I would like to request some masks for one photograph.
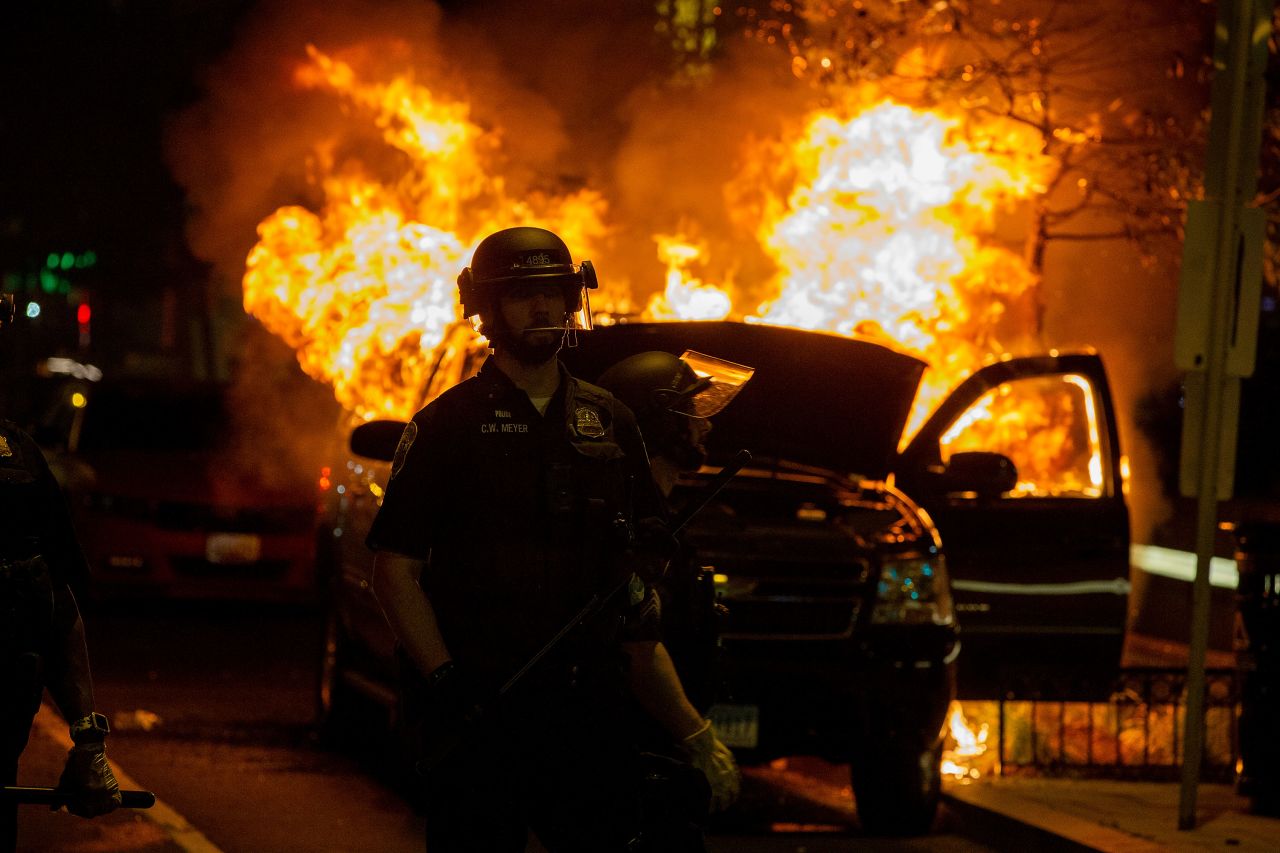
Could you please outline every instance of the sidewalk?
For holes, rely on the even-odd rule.
[[[1248,800],[1235,794],[1229,785],[1202,784],[1197,788],[1198,826],[1185,832],[1177,829],[1180,789],[1177,783],[1021,778],[990,778],[966,784],[944,784],[944,798],[948,806],[1000,841],[1022,840],[1024,849],[1042,851],[1105,851],[1109,853],[1153,853],[1157,851],[1231,850],[1246,853],[1272,853],[1280,849],[1280,819],[1248,815]]]

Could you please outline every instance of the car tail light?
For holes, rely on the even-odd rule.
[[[954,622],[954,609],[944,557],[941,553],[931,549],[929,553],[900,555],[888,558],[883,562],[872,619],[873,624],[913,624],[930,623],[944,625]]]

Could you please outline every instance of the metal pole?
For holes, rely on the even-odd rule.
[[[1250,47],[1259,34],[1255,30],[1257,0],[1221,0],[1218,27],[1229,29],[1225,67],[1219,65],[1214,74],[1229,75],[1229,81],[1216,80],[1212,119],[1211,140],[1224,142],[1220,149],[1211,143],[1206,166],[1205,199],[1220,203],[1204,378],[1205,388],[1199,399],[1201,407],[1200,466],[1197,480],[1196,573],[1194,581],[1186,701],[1185,729],[1178,825],[1181,830],[1195,828],[1197,791],[1204,745],[1205,656],[1207,651],[1211,593],[1209,573],[1217,525],[1220,464],[1231,464],[1220,459],[1226,359],[1241,263],[1240,213],[1243,205],[1250,202],[1255,175],[1241,175],[1242,157],[1247,148],[1243,135],[1251,120],[1246,92]],[[1256,168],[1256,155],[1248,168]]]

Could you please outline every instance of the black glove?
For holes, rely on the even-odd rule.
[[[448,660],[426,677],[424,699],[427,724],[467,725],[478,721],[486,711],[486,695],[467,668]]]
[[[636,520],[635,525],[636,536],[635,549],[638,560],[637,570],[646,581],[653,582],[665,576],[670,562],[680,550],[680,542],[670,531],[666,520],[657,517],[649,516]]]
[[[423,693],[423,754],[417,766],[420,773],[426,775],[443,762],[476,731],[489,708],[490,695],[479,686],[467,668],[449,661],[426,676]]]
[[[57,786],[58,791],[69,792],[76,796],[66,808],[73,814],[90,818],[111,812],[121,804],[121,797],[119,785],[105,757],[105,747],[101,742],[75,745],[69,750],[67,760]]]

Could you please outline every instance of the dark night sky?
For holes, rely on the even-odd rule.
[[[0,157],[5,165],[0,195],[0,275],[6,290],[17,291],[20,307],[33,294],[34,281],[50,252],[95,252],[99,261],[93,269],[71,271],[71,305],[47,305],[43,318],[9,337],[36,336],[21,350],[33,357],[75,340],[74,303],[87,296],[94,308],[95,357],[101,364],[116,355],[101,346],[145,349],[158,336],[159,292],[168,287],[179,303],[178,339],[189,333],[190,311],[199,314],[212,268],[188,248],[188,200],[166,162],[166,135],[183,111],[209,97],[209,73],[268,10],[286,22],[292,9],[284,0],[88,0],[23,4],[21,12],[10,12],[0,34],[0,65],[6,85],[0,88]],[[393,4],[350,0],[342,4],[349,16],[364,6],[372,18],[394,4],[403,14],[431,19],[434,8],[461,23],[511,20],[509,0],[440,2],[406,0]],[[559,5],[547,4],[528,13],[528,26],[553,27]],[[299,3],[296,14],[314,16],[324,5]],[[8,356],[0,370],[12,370],[21,359]],[[519,31],[508,27],[494,39],[508,38]],[[0,346],[12,352],[13,340]]]
[[[226,48],[236,21],[251,5],[247,0],[194,2],[155,4],[118,2],[27,4],[17,23],[10,19],[3,36],[3,148],[6,177],[0,208],[6,267],[30,252],[95,249],[117,282],[143,285],[152,277],[182,264],[182,199],[161,159],[163,123],[168,114],[199,97],[198,69]]]
[[[8,272],[32,256],[39,260],[49,251],[94,249],[119,281],[146,289],[151,281],[190,262],[182,237],[183,197],[163,160],[165,121],[203,96],[202,71],[226,52],[257,4],[252,0],[91,0],[75,3],[29,3],[9,16],[0,33],[0,70],[6,83],[0,90],[0,155],[5,165],[0,207],[0,271]],[[449,15],[466,6],[467,17],[482,17],[501,3],[437,2]]]

